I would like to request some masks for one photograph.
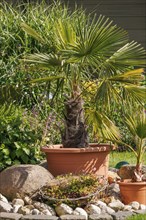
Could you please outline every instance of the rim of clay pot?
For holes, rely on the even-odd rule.
[[[123,185],[130,185],[128,186],[133,185],[146,185],[146,181],[138,182],[132,182],[131,179],[127,179],[123,180],[123,182],[119,181],[118,180],[118,184],[122,186]]]
[[[90,146],[91,147],[85,148],[63,148],[63,145],[59,144],[57,145],[53,145],[45,146],[41,147],[41,149],[43,152],[47,152],[62,153],[78,153],[82,152],[83,153],[92,152],[96,152],[111,151],[111,148],[112,150],[114,146],[110,144],[106,144],[102,143],[102,144],[91,143]]]

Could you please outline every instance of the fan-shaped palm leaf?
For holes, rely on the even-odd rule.
[[[100,112],[95,109],[87,109],[86,111],[87,121],[88,119],[88,124],[92,124],[93,130],[94,136],[95,134],[98,138],[102,138],[101,137],[105,140],[110,140],[114,141],[120,139],[119,129],[118,131],[118,129],[110,119],[104,114]]]

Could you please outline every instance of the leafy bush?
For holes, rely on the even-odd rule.
[[[2,105],[4,106],[0,106],[0,170],[5,168],[8,166],[21,163],[25,164],[29,163],[34,164],[38,162],[40,156],[39,145],[41,141],[42,135],[42,130],[40,122],[38,116],[33,114],[33,115],[29,113],[25,110],[19,107],[17,107],[13,105],[8,106],[6,105]]]

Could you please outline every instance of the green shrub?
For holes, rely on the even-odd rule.
[[[17,107],[13,105],[8,106],[6,105],[2,105],[4,106],[0,106],[0,170],[5,168],[8,166],[21,163],[25,164],[29,163],[34,164],[38,162],[40,156],[39,145],[41,141],[42,135],[42,130],[38,116],[33,115],[29,113],[25,110],[19,107]]]

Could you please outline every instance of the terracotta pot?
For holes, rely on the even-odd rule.
[[[134,201],[136,201],[140,203],[141,204],[142,204],[146,205],[146,182],[131,182],[131,180],[124,180],[124,182],[119,182],[119,183],[121,198],[124,204],[128,204]]]
[[[108,172],[109,154],[110,151],[112,146],[108,144],[90,144],[90,148],[65,148],[64,149],[62,145],[54,145],[49,148],[50,147],[42,147],[41,150],[46,153],[47,160],[48,164],[48,170],[55,176],[63,174],[71,173],[75,174],[86,173],[84,174],[93,173],[102,176],[107,177]]]

